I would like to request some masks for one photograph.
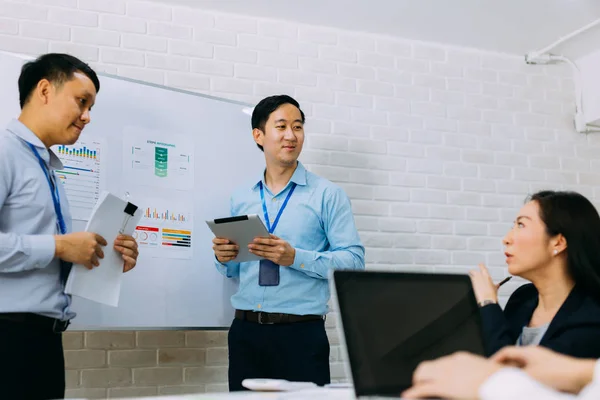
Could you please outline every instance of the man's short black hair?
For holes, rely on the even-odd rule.
[[[93,83],[97,93],[100,89],[99,79],[96,74],[90,66],[77,58],[68,54],[54,53],[49,53],[41,56],[34,60],[23,65],[18,82],[20,107],[22,109],[27,102],[38,83],[44,78],[56,86],[60,86],[73,78],[74,73],[80,72],[86,75]]]
[[[271,113],[284,104],[290,104],[296,107],[300,111],[302,123],[306,122],[304,113],[301,109],[299,104],[293,97],[286,95],[275,95],[262,99],[254,108],[251,119],[252,129],[259,129],[264,132],[266,123]],[[257,144],[260,150],[264,152],[263,146]]]

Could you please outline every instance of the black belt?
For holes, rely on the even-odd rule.
[[[65,331],[70,323],[69,319],[65,321],[32,313],[0,313],[0,319],[30,325],[39,329],[46,330],[56,333],[61,333]]]
[[[320,315],[299,315],[280,313],[273,313],[259,312],[244,310],[235,310],[235,318],[238,319],[260,324],[280,324],[315,321],[318,320],[324,321],[324,317]]]

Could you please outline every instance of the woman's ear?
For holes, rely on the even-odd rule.
[[[563,252],[567,249],[567,241],[565,237],[561,234],[557,234],[554,238],[551,239],[551,245],[552,253],[553,255],[557,255]]]

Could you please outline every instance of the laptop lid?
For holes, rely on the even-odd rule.
[[[457,351],[466,351],[480,355],[484,355],[480,315],[470,280],[467,275],[337,270],[332,273],[332,287],[338,307],[338,326],[342,343],[346,348],[356,396],[387,395],[397,397],[403,391],[411,386],[413,373],[420,362],[451,354]]]

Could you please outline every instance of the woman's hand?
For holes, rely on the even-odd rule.
[[[498,294],[498,287],[494,284],[490,275],[487,269],[484,264],[479,264],[479,270],[471,270],[469,273],[472,283],[475,294],[478,304],[480,304],[484,301],[488,300],[497,303],[498,299],[497,292]]]

